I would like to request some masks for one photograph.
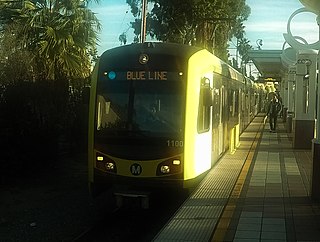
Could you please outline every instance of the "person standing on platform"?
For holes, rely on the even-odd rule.
[[[281,104],[277,97],[277,95],[273,95],[273,96],[270,102],[269,102],[267,110],[267,114],[269,118],[270,130],[270,132],[274,132],[276,131],[277,119],[278,115],[281,110]]]

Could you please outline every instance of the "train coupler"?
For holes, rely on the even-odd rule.
[[[116,205],[119,209],[120,208],[123,206],[124,198],[135,199],[139,199],[141,208],[146,209],[150,208],[149,207],[149,197],[150,193],[144,192],[137,192],[133,191],[127,192],[127,191],[125,192],[114,192],[114,193],[116,200]]]

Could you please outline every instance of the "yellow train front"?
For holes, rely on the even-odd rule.
[[[186,188],[193,187],[206,173],[228,148],[235,149],[239,142],[239,134],[244,124],[240,125],[242,107],[245,100],[244,89],[245,78],[206,50],[184,45],[161,43],[145,43],[123,46],[106,51],[100,58],[94,69],[91,86],[89,116],[89,145],[88,149],[89,183],[91,191],[94,194],[112,185],[120,189],[125,189],[129,191],[142,191],[157,188],[167,188],[171,187]]]

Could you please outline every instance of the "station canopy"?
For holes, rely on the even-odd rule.
[[[287,68],[283,63],[281,59],[282,50],[263,50],[259,49],[261,50],[250,50],[248,54],[250,59],[251,59],[261,75],[260,79],[259,77],[259,82],[281,82],[281,80],[284,75],[287,71]]]

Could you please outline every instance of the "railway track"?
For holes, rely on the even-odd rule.
[[[141,208],[139,199],[126,198],[121,208],[110,207],[106,213],[103,219],[92,227],[84,231],[73,240],[75,242],[83,242],[87,241],[100,242],[133,241],[146,242],[151,241],[160,230],[171,217],[184,201],[187,197],[186,193],[169,191],[169,193],[165,193],[153,194],[150,198],[150,205],[149,209],[145,209]],[[110,194],[108,198],[113,199]]]

